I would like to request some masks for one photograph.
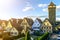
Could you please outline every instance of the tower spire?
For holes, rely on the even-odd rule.
[[[49,7],[50,6],[56,6],[51,0]]]

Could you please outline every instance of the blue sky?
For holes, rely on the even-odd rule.
[[[55,9],[57,10],[56,15],[60,15],[60,11],[59,13],[60,9],[60,0],[0,0],[0,19],[4,19],[17,18],[22,18],[27,16],[48,16],[48,13],[47,8],[51,1],[55,4],[56,4],[57,8]],[[58,20],[60,20],[60,18],[57,17]],[[47,17],[42,17],[44,18],[45,18]],[[41,17],[40,17],[40,18],[41,18]]]

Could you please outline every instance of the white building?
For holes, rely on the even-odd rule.
[[[39,31],[42,24],[42,21],[39,19],[37,17],[32,26],[32,28],[34,31]]]

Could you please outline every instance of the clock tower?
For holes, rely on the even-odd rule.
[[[49,6],[48,4],[48,9],[49,15],[49,19],[52,24],[55,24],[56,20],[56,6],[52,1]]]

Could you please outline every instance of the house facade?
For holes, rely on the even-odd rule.
[[[21,24],[21,27],[23,27],[23,29],[21,33],[24,33],[25,34],[27,30],[31,28],[33,23],[33,20],[28,18],[24,18]]]
[[[1,26],[3,27],[4,31],[7,26],[8,21],[2,20],[1,22]]]
[[[42,25],[41,29],[43,33],[47,32],[52,33],[53,32],[52,29],[52,25],[49,21],[48,19],[45,19],[43,23],[42,24]]]
[[[8,21],[7,25],[5,29],[7,32],[10,32],[11,28],[13,27],[11,21]]]
[[[10,20],[8,21],[7,26],[6,26],[5,31],[6,31],[10,33],[10,35],[15,36],[18,35],[22,31],[22,27],[21,28],[19,23],[20,23],[20,20],[18,20],[18,22],[17,22],[17,20],[14,21],[14,20],[12,21]],[[18,23],[19,22],[19,23]]]
[[[18,36],[19,34],[18,30],[14,27],[12,29],[11,27],[10,34],[12,36]]]
[[[42,25],[42,21],[39,19],[37,17],[32,26],[32,30],[36,31],[40,31],[41,25]]]

